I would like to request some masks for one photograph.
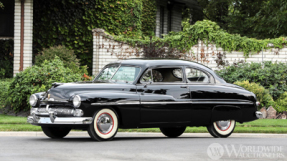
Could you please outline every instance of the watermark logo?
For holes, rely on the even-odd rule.
[[[245,158],[270,159],[280,159],[285,158],[284,154],[283,153],[283,146],[255,146],[245,145],[239,144],[241,145],[228,144],[224,144],[222,145],[218,143],[214,143],[210,145],[209,145],[207,149],[207,155],[213,160],[218,160],[224,156],[224,157],[235,158]]]
[[[207,152],[208,155],[211,159],[216,160],[220,159],[223,155],[224,153],[224,149],[222,145],[218,143],[214,143],[212,144],[208,147]]]

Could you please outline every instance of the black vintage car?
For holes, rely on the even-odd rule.
[[[92,82],[62,83],[53,83],[51,88],[47,92],[43,92],[34,94],[30,96],[31,114],[28,118],[28,122],[34,125],[41,126],[43,131],[48,137],[55,138],[63,138],[69,133],[71,129],[78,129],[87,130],[92,139],[100,141],[111,140],[116,134],[119,128],[148,128],[159,127],[163,134],[169,137],[176,137],[181,135],[185,130],[187,126],[206,126],[210,134],[215,137],[228,137],[233,132],[236,122],[242,123],[254,120],[261,117],[262,114],[257,110],[258,103],[254,94],[241,87],[227,83],[209,68],[198,63],[180,60],[125,60],[107,64]]]

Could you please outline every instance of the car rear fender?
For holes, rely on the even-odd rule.
[[[242,118],[242,111],[240,107],[239,106],[227,105],[217,105],[212,109],[212,113],[211,122],[213,122],[223,120],[234,120],[240,122],[240,121]]]

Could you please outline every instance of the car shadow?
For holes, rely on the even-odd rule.
[[[180,139],[178,140],[185,139],[200,139],[198,138],[215,139],[212,137],[181,137],[175,138],[161,137],[136,137],[132,136],[134,137],[116,137],[112,140],[110,141],[127,141],[144,140],[171,140]],[[43,137],[39,138],[38,137],[34,138],[29,138],[29,140],[45,142],[97,142],[88,137],[68,137],[61,139],[52,139],[47,137]]]

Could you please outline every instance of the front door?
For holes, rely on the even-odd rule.
[[[191,120],[190,118],[191,110],[190,95],[188,87],[184,80],[182,72],[184,68],[180,67],[161,67],[147,70],[141,79],[140,84],[137,84],[137,92],[139,93],[141,101],[141,125],[149,125],[153,124],[158,126],[158,125],[170,123],[184,123],[188,124]]]

